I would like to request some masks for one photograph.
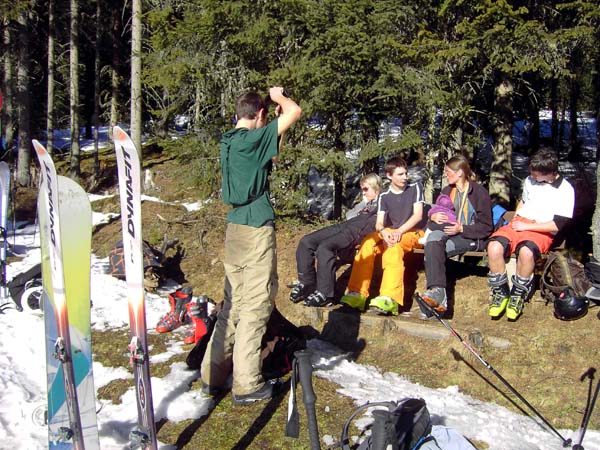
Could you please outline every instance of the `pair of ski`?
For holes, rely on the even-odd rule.
[[[66,177],[57,176],[52,159],[41,144],[34,139],[33,143],[40,163],[42,181],[38,198],[38,208],[42,256],[43,296],[46,331],[49,449],[99,449],[99,445],[92,366],[90,315],[90,281],[91,209],[87,194],[78,184]],[[137,397],[138,426],[130,435],[132,448],[157,449],[146,334],[141,228],[140,168],[137,150],[128,135],[120,127],[114,127],[114,137],[117,157],[127,284],[131,342],[129,347]]]

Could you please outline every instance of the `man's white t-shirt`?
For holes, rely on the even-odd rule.
[[[551,184],[543,182],[541,183],[535,182],[529,175],[525,180],[522,195],[522,207],[517,210],[517,214],[522,217],[541,223],[552,221],[556,215],[567,218],[573,218],[575,195],[572,185],[564,178],[560,176]]]

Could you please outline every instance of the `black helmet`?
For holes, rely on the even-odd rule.
[[[554,314],[556,318],[563,320],[574,320],[582,317],[586,315],[588,308],[589,300],[584,296],[577,296],[572,288],[567,287],[560,295],[555,297],[554,304]]]

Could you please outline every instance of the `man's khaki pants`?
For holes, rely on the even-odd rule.
[[[261,341],[266,329],[266,325],[272,311],[277,288],[275,231],[273,226],[265,226],[258,228],[235,224],[228,224],[226,232],[224,265],[226,278],[225,296],[223,308],[220,312],[200,369],[202,381],[212,387],[224,387],[228,376],[233,369],[233,381],[232,392],[238,396],[252,393],[260,388],[264,382],[261,372]]]

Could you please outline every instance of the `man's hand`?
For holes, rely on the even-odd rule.
[[[384,241],[384,242],[387,247],[391,247],[400,241],[402,234],[399,230],[395,230],[383,229],[380,233]]]
[[[284,92],[284,88],[279,86],[274,86],[269,89],[269,94],[272,100],[277,103],[280,104],[282,98],[286,98],[286,96],[282,93]]]
[[[518,231],[526,231],[530,229],[530,224],[526,222],[518,220],[514,220],[510,222],[513,229],[513,230]]]

